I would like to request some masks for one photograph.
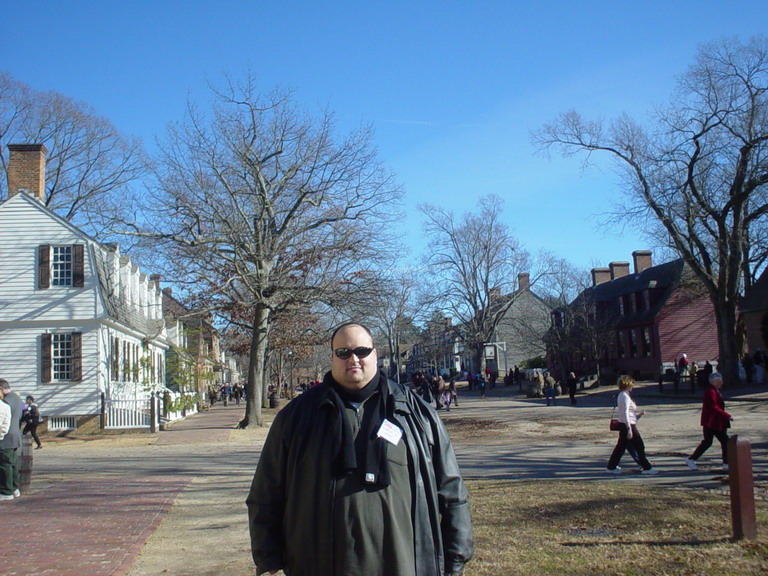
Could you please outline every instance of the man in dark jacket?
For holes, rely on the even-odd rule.
[[[289,576],[438,576],[460,574],[474,551],[467,493],[449,437],[434,409],[406,387],[390,381],[377,369],[377,356],[370,330],[357,323],[348,323],[338,327],[331,338],[332,368],[321,384],[301,394],[277,414],[265,442],[247,501],[253,558],[259,574],[282,570]]]
[[[0,500],[10,500],[21,496],[19,485],[20,473],[17,453],[21,446],[21,440],[20,421],[24,406],[19,396],[11,391],[11,386],[7,380],[0,378],[0,389],[3,393],[3,401],[10,406],[11,420],[8,432],[0,442]]]

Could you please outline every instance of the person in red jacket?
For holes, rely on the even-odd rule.
[[[704,395],[701,418],[701,425],[703,429],[703,439],[690,457],[685,460],[686,465],[693,470],[697,470],[696,460],[713,444],[713,437],[717,438],[721,445],[722,455],[722,469],[728,471],[728,463],[727,446],[729,438],[727,432],[733,417],[724,410],[724,402],[721,391],[723,384],[722,374],[715,372],[709,375],[709,385],[705,391]]]

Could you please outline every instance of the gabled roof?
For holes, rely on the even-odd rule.
[[[631,274],[611,280],[584,290],[574,301],[571,306],[576,305],[582,298],[597,303],[616,303],[618,314],[618,298],[622,296],[650,290],[655,296],[651,299],[651,308],[647,310],[640,310],[634,313],[626,311],[618,326],[633,325],[650,322],[657,316],[671,294],[673,289],[683,283],[693,279],[693,275],[690,269],[681,258],[670,262],[650,267],[637,274]]]
[[[756,312],[768,310],[768,267],[753,285],[748,293],[741,301],[739,305],[739,309],[741,313]]]
[[[528,297],[532,298],[548,310],[553,310],[553,306],[539,296],[529,287],[525,288],[520,288],[505,295],[499,296],[491,303],[491,306],[500,306],[509,302],[509,300],[519,301],[522,297]]]
[[[93,257],[98,282],[97,286],[106,311],[110,318],[136,331],[154,338],[162,334],[165,321],[147,318],[138,313],[138,309],[128,307],[124,299],[118,298],[113,284],[114,280],[108,272],[108,253],[114,250],[110,245],[102,244],[47,207],[41,202],[23,191],[21,191],[0,204],[0,210],[12,209],[16,204],[24,204],[26,208],[40,212],[60,226],[64,227],[74,236],[81,238],[84,242],[92,247],[91,253]],[[45,244],[45,239],[41,237],[40,242]]]
[[[31,196],[24,191],[20,191],[0,204],[0,210],[7,209],[18,203],[24,203],[25,205],[43,213],[60,225],[66,228],[72,233],[81,237],[86,241],[98,243],[99,242],[65,219],[54,212],[37,199]]]

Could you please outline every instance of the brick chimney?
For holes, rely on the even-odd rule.
[[[530,289],[530,277],[529,273],[518,273],[518,289],[521,291]]]
[[[45,202],[45,175],[47,148],[42,144],[8,144],[9,158],[7,178],[8,182],[8,194],[10,198],[16,195],[19,191],[23,190],[43,203]]]
[[[632,253],[634,264],[634,273],[638,274],[649,268],[653,266],[652,259],[652,252],[647,250],[637,250]]]
[[[615,279],[623,277],[628,275],[629,273],[630,266],[629,262],[623,261],[616,261],[609,264],[611,279]]]
[[[593,283],[593,287],[609,281],[611,280],[611,270],[605,266],[600,268],[594,268],[591,270]]]

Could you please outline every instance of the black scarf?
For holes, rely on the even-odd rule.
[[[365,388],[358,390],[349,390],[336,383],[329,371],[323,380],[328,386],[330,398],[333,402],[337,411],[333,468],[337,476],[355,473],[358,469],[357,454],[351,425],[345,413],[345,403],[362,403],[369,399],[365,412],[374,411],[364,417],[363,426],[358,433],[366,439],[364,448],[365,458],[363,477],[366,484],[384,487],[390,485],[390,476],[387,458],[388,441],[377,436],[380,426],[386,418],[389,393],[387,381],[377,373]]]

